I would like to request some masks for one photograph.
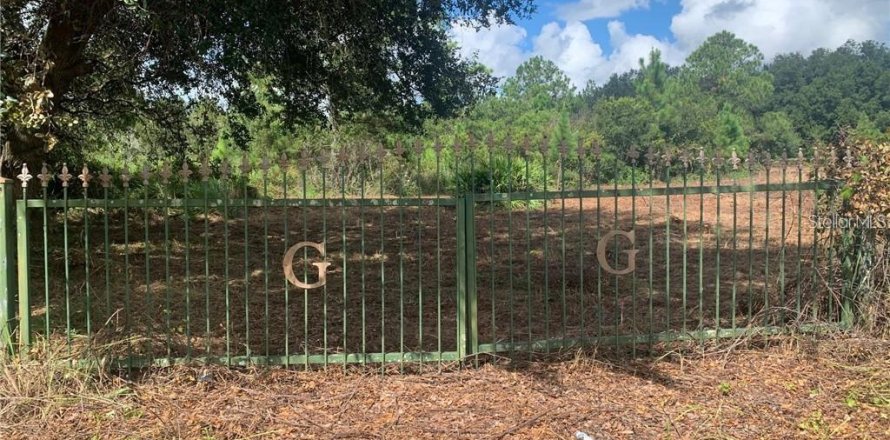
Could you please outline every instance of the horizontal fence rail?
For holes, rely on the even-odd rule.
[[[817,220],[837,200],[834,182],[819,177],[820,162],[839,158],[835,152],[813,160],[750,154],[746,158],[680,154],[628,150],[619,162],[605,160],[601,147],[488,143],[488,147],[470,144],[405,146],[316,154],[304,149],[295,162],[283,154],[275,164],[264,158],[255,163],[246,153],[236,171],[226,160],[213,164],[205,157],[194,172],[186,160],[175,171],[172,163],[95,174],[85,165],[77,176],[64,164],[55,175],[45,164],[35,177],[24,165],[17,181],[4,181],[0,217],[0,262],[4,267],[0,296],[3,343],[28,347],[35,335],[65,345],[72,359],[102,353],[120,367],[134,368],[183,362],[210,362],[230,365],[273,364],[292,366],[371,364],[440,368],[444,362],[463,361],[487,353],[539,353],[595,344],[626,347],[633,356],[672,341],[775,334],[789,328],[816,330],[850,324],[852,309],[830,243],[838,238],[833,226]]]

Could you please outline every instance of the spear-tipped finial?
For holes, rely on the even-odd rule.
[[[42,165],[41,172],[38,176],[38,178],[41,182],[41,186],[45,189],[48,185],[49,181],[51,181],[53,177],[49,170],[49,168],[45,162]]]
[[[287,154],[284,152],[282,152],[279,157],[278,161],[278,165],[280,170],[282,173],[286,172],[289,163],[288,160]]]
[[[804,154],[802,148],[798,148],[797,159],[796,163],[797,165],[798,171],[802,170],[804,163],[805,157],[804,159]]]
[[[63,163],[63,165],[59,177],[62,182],[62,186],[64,187],[68,187],[69,183],[69,179],[70,180],[72,176],[69,172],[69,170],[67,166],[67,163]]]
[[[164,163],[161,167],[158,173],[161,179],[161,182],[166,186],[169,182],[169,181],[173,174],[169,163]]]
[[[82,182],[82,187],[84,188],[88,188],[89,186],[89,182],[92,178],[92,176],[88,167],[85,163],[79,176],[78,177]]]
[[[203,182],[207,182],[211,173],[211,170],[209,162],[209,158],[205,155],[202,159],[201,165],[199,169],[199,173]]]
[[[250,173],[250,170],[251,166],[249,157],[247,152],[243,152],[241,160],[240,167],[241,174],[245,176]]]
[[[230,175],[231,170],[231,166],[228,160],[227,159],[223,159],[220,164],[220,179],[224,181],[228,180]]]
[[[630,149],[627,151],[626,155],[628,159],[630,159],[632,163],[635,163],[639,157],[639,151],[636,146],[637,145],[631,145]]]
[[[125,188],[129,188],[129,183],[131,178],[129,172],[125,167],[121,173],[121,174],[120,178],[122,182],[122,186]]]
[[[188,162],[183,160],[183,164],[180,171],[178,173],[181,178],[183,182],[188,182],[190,176],[194,173],[189,169]]]
[[[731,154],[730,161],[733,170],[738,170],[739,168],[739,164],[741,160],[738,156],[735,148],[733,148]]]
[[[143,182],[143,184],[148,185],[150,179],[151,173],[149,166],[146,164],[144,164],[141,171],[141,175]]]
[[[298,167],[301,171],[305,171],[309,169],[312,163],[312,159],[311,154],[308,148],[304,148],[300,153],[300,156],[298,160]]]
[[[21,172],[17,177],[21,182],[22,188],[27,188],[29,182],[33,177],[30,173],[26,163],[23,163],[21,170]]]
[[[98,177],[100,181],[102,188],[110,188],[113,178],[108,171],[107,167],[104,167]]]

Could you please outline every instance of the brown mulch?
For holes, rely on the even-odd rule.
[[[729,349],[725,346],[691,348],[685,353],[674,352],[657,359],[629,360],[588,352],[527,363],[496,358],[480,366],[410,375],[359,370],[298,371],[281,369],[232,370],[220,367],[179,367],[148,372],[132,382],[113,377],[115,393],[93,398],[72,396],[68,405],[51,413],[0,421],[0,438],[277,438],[574,438],[578,430],[594,439],[635,438],[890,438],[890,342],[865,339],[820,340],[809,337],[791,337]]]

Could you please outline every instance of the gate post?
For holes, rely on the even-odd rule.
[[[15,259],[16,253],[16,239],[13,225],[15,221],[14,180],[0,177],[0,348],[12,352],[14,347],[13,336],[15,329],[16,302],[17,298],[16,263]]]
[[[475,226],[474,215],[475,201],[472,195],[466,195],[458,199],[457,208],[457,282],[458,286],[457,297],[457,349],[459,358],[464,358],[478,352],[478,299],[476,289],[476,271]]]

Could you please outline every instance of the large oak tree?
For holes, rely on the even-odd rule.
[[[0,103],[5,160],[39,160],[59,142],[76,145],[76,129],[87,121],[109,122],[144,117],[161,119],[168,117],[164,102],[208,96],[248,114],[256,106],[250,87],[256,77],[266,78],[289,119],[300,120],[334,120],[367,111],[384,112],[415,123],[430,115],[446,115],[473,102],[482,92],[491,91],[495,82],[477,63],[460,59],[446,32],[452,22],[470,22],[483,26],[529,14],[533,7],[530,0],[335,0],[313,1],[289,0],[3,0],[2,6],[2,91]]]

